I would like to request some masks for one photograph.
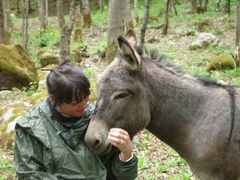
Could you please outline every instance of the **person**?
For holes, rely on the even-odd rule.
[[[103,180],[107,179],[112,180],[116,179],[123,180],[131,180],[137,178],[137,158],[133,153],[132,143],[127,132],[125,130],[117,128],[112,128],[109,133],[108,137],[113,146],[111,152],[101,156],[97,156],[89,150],[84,141],[84,135],[90,119],[94,111],[94,106],[89,103],[90,89],[89,81],[79,66],[73,64],[70,60],[66,60],[63,64],[53,67],[47,77],[46,80],[48,92],[48,97],[31,109],[29,113],[18,120],[15,127],[16,136],[14,150],[14,165],[17,176],[17,179],[44,179],[48,180],[63,179],[72,179],[76,180],[80,179]]]

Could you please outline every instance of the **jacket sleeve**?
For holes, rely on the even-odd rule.
[[[33,180],[37,179],[48,180],[56,180],[59,179],[53,175],[55,174],[50,173],[50,172],[46,166],[45,168],[42,159],[42,146],[40,142],[39,142],[27,133],[27,129],[25,129],[17,125],[16,126],[16,134],[14,150],[14,165],[17,176],[17,179],[22,180]]]
[[[138,170],[138,166],[137,168],[138,162],[138,160],[136,156],[134,155],[132,159],[130,161],[126,162],[121,161],[118,154],[116,154],[114,158],[114,160],[112,166],[112,170],[113,174],[118,178],[116,179],[127,180],[133,180],[137,178]]]
[[[119,150],[118,150],[114,148],[110,154],[100,157],[107,170],[107,180],[133,180],[137,178],[138,172],[138,160],[136,156],[134,155],[133,157],[130,161],[126,162],[121,161],[119,158]]]

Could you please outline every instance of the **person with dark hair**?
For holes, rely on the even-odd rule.
[[[132,143],[127,132],[123,129],[115,128],[111,129],[108,136],[109,140],[115,147],[109,153],[98,157],[90,151],[84,142],[84,137],[90,118],[94,111],[94,106],[89,103],[90,88],[90,84],[88,79],[80,68],[67,59],[67,61],[52,68],[46,79],[48,93],[48,97],[43,101],[36,105],[29,113],[18,120],[15,127],[16,135],[14,150],[14,165],[17,175],[17,179],[21,180],[30,179],[49,180],[66,179],[77,180],[81,179],[102,180],[113,180],[117,179],[122,180],[131,180],[137,178],[137,158],[133,153]],[[126,136],[124,143],[121,136]]]

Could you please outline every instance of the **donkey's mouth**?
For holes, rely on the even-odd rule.
[[[112,149],[112,145],[109,143],[106,148],[103,148],[95,149],[94,152],[96,155],[104,155],[109,153]]]
[[[89,147],[94,153],[94,154],[102,156],[100,155],[104,155],[108,153],[112,150],[112,145],[109,143],[105,143],[107,144],[101,144],[97,147],[93,148],[95,147]]]
[[[104,155],[109,153],[112,149],[112,145],[109,143],[106,149],[104,149],[106,150],[102,152],[101,155]]]

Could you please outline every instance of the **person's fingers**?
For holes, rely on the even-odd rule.
[[[111,144],[116,147],[119,148],[120,151],[124,153],[125,152],[133,151],[132,150],[132,143],[128,134],[125,130],[118,128],[112,128],[109,133],[108,136],[108,138]]]

